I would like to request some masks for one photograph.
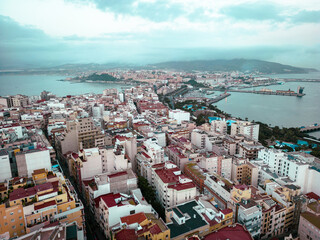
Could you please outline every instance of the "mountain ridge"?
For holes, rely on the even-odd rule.
[[[221,59],[211,60],[203,60],[181,61],[174,61],[162,62],[154,64],[147,65],[152,68],[161,68],[178,70],[187,71],[225,71],[254,72],[258,72],[270,74],[293,73],[306,73],[319,71],[317,69],[311,68],[293,67],[295,66],[281,64],[279,63],[260,60],[254,59],[250,59],[236,58],[238,59],[225,60]]]

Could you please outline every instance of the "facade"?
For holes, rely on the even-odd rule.
[[[175,109],[177,110],[169,110],[169,118],[171,118],[176,120],[178,124],[181,124],[182,121],[190,121],[190,113],[179,109]]]
[[[213,132],[221,134],[226,135],[227,133],[227,122],[224,120],[215,120],[211,121],[211,131],[215,131]]]
[[[25,234],[25,226],[24,215],[23,206],[21,205],[6,207],[5,204],[1,204],[0,207],[0,234],[3,234],[8,233],[8,234],[11,238],[20,236]]]
[[[10,160],[8,152],[5,150],[1,149],[0,152],[0,167],[1,165],[0,172],[0,182],[4,182],[4,181],[9,179],[12,178],[11,166],[10,165]]]
[[[153,185],[156,191],[156,195],[158,199],[164,207],[170,207],[190,200],[196,198],[196,186],[191,180],[181,173],[181,170],[175,165],[166,161],[165,166],[159,169],[153,170],[154,174],[153,173],[154,178]]]
[[[260,238],[261,231],[262,217],[262,208],[258,204],[253,201],[249,199],[247,200],[243,200],[237,204],[239,204],[239,206],[237,216],[237,222],[245,226],[246,228],[250,233],[253,238],[258,239]]]
[[[205,154],[201,154],[199,161],[199,166],[204,169],[208,171],[210,173],[214,173],[219,175],[227,179],[231,179],[232,165],[232,158],[228,156],[220,155],[217,154],[212,152],[206,152]]]
[[[69,161],[69,167],[70,175],[74,177],[79,185],[80,187],[81,185],[82,179],[92,178],[96,175],[101,174],[103,173],[102,162],[102,158],[100,154],[99,153],[99,149],[97,148],[92,148],[90,149],[83,149],[85,150],[79,152],[79,154],[73,153],[71,155]]]
[[[49,171],[50,171],[52,167],[51,162],[50,153],[48,149],[44,148],[38,148],[40,149],[30,150],[19,152],[16,153],[16,160],[18,172],[18,175],[22,177],[23,176],[27,176],[31,177],[34,170],[41,169],[43,168]]]
[[[259,137],[259,124],[257,124],[245,121],[236,121],[238,122],[233,122],[231,125],[231,133],[230,135],[232,136],[240,134],[247,136],[257,141],[258,141]]]
[[[108,193],[110,194],[103,195],[95,199],[95,213],[96,219],[99,225],[103,231],[106,237],[110,237],[110,231],[117,229],[120,227],[121,218],[129,215],[141,212],[148,213],[156,213],[148,203],[144,199],[138,198],[133,195],[127,195],[119,193],[118,194]]]
[[[129,194],[130,191],[137,188],[137,178],[133,171],[130,168],[129,170],[118,172],[111,174],[112,173],[107,173],[96,175],[92,178],[87,179],[83,179],[83,185],[85,188],[85,194],[87,197],[87,201],[89,204],[92,211],[94,211],[93,207],[95,203],[94,200],[98,197],[110,193],[120,193]]]
[[[317,201],[308,204],[307,209],[304,213],[303,211],[300,216],[299,229],[298,231],[300,239],[304,240],[305,239],[309,240],[310,239],[319,239],[320,233],[320,205],[319,201]]]
[[[233,184],[228,180],[216,174],[206,175],[205,186],[205,194],[207,194],[215,199],[215,201],[219,207],[219,208],[224,209],[226,208],[227,204],[230,199],[231,195],[231,189],[233,188]]]
[[[245,159],[234,158],[232,162],[232,175],[231,180],[236,183],[239,184],[253,185],[253,186],[257,187],[258,183],[258,168]]]
[[[85,232],[83,223],[84,221],[83,205],[76,195],[70,182],[64,178],[60,172],[55,173],[46,171],[43,169],[33,171],[33,179],[32,184],[27,184],[27,181],[19,180],[18,184],[10,183],[13,189],[9,194],[7,205],[1,205],[0,209],[0,219],[4,221],[0,223],[2,228],[0,233],[9,232],[10,237],[14,237],[23,235],[27,233],[31,233],[51,224],[76,222],[77,229],[83,233]]]

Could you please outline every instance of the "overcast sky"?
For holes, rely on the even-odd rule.
[[[101,63],[114,62],[143,64],[175,60],[251,58],[272,61],[304,67],[315,67],[320,69],[320,0],[273,0],[269,1],[237,0],[57,0],[0,0],[0,67],[57,65],[67,63],[87,63],[92,62]]]

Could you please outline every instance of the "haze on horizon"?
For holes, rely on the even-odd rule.
[[[137,64],[143,64],[177,60],[198,60],[244,58],[257,59],[282,63],[302,67],[311,67],[320,69],[320,0],[271,0],[267,1],[247,0],[136,0],[0,0],[0,69],[8,68],[52,66],[68,63],[102,63],[115,62]]]

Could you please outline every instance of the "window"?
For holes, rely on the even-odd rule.
[[[135,210],[131,210],[133,211],[130,211],[130,215],[133,214],[135,214]]]

